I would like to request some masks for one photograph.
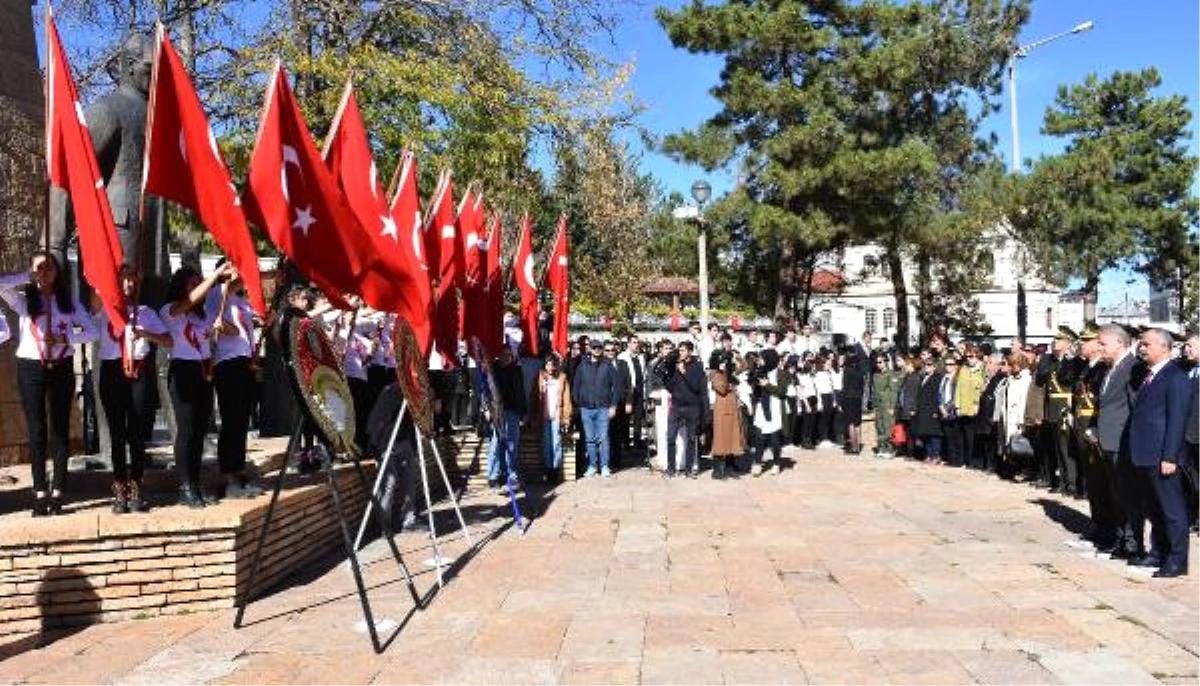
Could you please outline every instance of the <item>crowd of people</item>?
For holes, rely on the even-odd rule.
[[[546,477],[554,481],[562,464],[559,431],[578,434],[588,476],[609,476],[612,452],[646,449],[648,432],[665,479],[699,476],[701,455],[708,455],[713,479],[781,472],[783,445],[809,450],[835,447],[852,456],[863,453],[863,413],[873,414],[876,458],[902,457],[931,464],[979,470],[1088,502],[1092,525],[1086,536],[1099,551],[1129,560],[1132,565],[1156,567],[1158,577],[1186,573],[1188,531],[1197,529],[1197,381],[1200,341],[1193,333],[1184,345],[1165,330],[1091,324],[1079,334],[1061,326],[1051,345],[1028,348],[1017,341],[1007,348],[967,341],[956,346],[936,332],[926,347],[908,355],[869,333],[839,346],[824,344],[806,328],[799,332],[722,331],[714,324],[705,335],[692,323],[688,338],[677,343],[663,338],[650,353],[635,334],[622,340],[597,340],[584,336],[572,342],[565,362],[548,356],[529,408],[531,415],[550,420],[556,440],[543,441]],[[1150,548],[1145,545],[1144,522],[1151,521]]]
[[[984,471],[1088,502],[1092,526],[1087,535],[1097,549],[1170,577],[1186,572],[1188,531],[1197,525],[1197,380],[1200,340],[1193,334],[1182,347],[1166,330],[1089,325],[1080,335],[1062,326],[1049,348],[964,342],[956,346],[938,332],[916,353],[906,353],[869,333],[836,345],[805,328],[785,332],[691,327],[684,340],[661,339],[650,349],[635,335],[603,340],[582,335],[570,343],[566,356],[529,354],[530,348],[550,349],[548,330],[531,346],[510,314],[506,321],[504,345],[495,359],[479,365],[462,344],[454,357],[430,356],[436,432],[472,426],[487,438],[488,485],[507,491],[522,488],[518,451],[522,430],[533,431],[541,448],[544,481],[561,482],[564,450],[574,447],[588,477],[608,478],[619,467],[657,464],[664,478],[697,478],[705,455],[715,479],[782,472],[786,445],[809,450],[839,448],[850,457],[863,454],[863,415],[874,417],[874,455]],[[99,396],[109,432],[113,466],[113,511],[122,513],[147,509],[142,482],[156,401],[155,354],[169,350],[168,385],[174,421],[173,451],[181,504],[200,509],[219,497],[252,498],[263,492],[246,473],[246,441],[252,415],[264,427],[279,403],[256,405],[262,375],[258,365],[272,361],[270,322],[259,321],[241,293],[237,270],[223,261],[208,277],[187,266],[171,276],[162,308],[129,304],[125,329],[113,327],[97,299],[86,307],[71,297],[55,256],[41,251],[32,257],[30,272],[0,277],[0,298],[17,317],[17,386],[25,415],[32,466],[35,517],[62,512],[76,369],[72,355],[79,344],[97,341]],[[390,316],[354,305],[353,311],[336,310],[303,285],[281,288],[275,308],[321,319],[342,361],[356,410],[356,435],[364,452],[371,452],[366,424],[375,400],[396,375]],[[215,399],[220,418],[217,449],[220,477],[214,489],[201,488],[201,460],[213,417]],[[310,428],[302,438],[300,469],[312,470],[322,449]],[[118,280],[128,303],[137,303],[142,275],[126,265]],[[0,316],[0,343],[11,336],[6,318]],[[1152,523],[1149,549],[1144,532],[1146,519]]]

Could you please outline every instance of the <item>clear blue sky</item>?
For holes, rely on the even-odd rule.
[[[1064,31],[1089,19],[1095,23],[1093,30],[1060,39],[1036,49],[1017,65],[1019,130],[1022,159],[1057,152],[1062,142],[1040,133],[1042,119],[1060,84],[1081,82],[1090,72],[1103,77],[1117,70],[1137,70],[1155,65],[1163,78],[1161,92],[1187,95],[1193,116],[1192,129],[1196,131],[1200,84],[1200,4],[1195,0],[1156,0],[1150,3],[1121,0],[1072,1],[1068,0],[1040,0],[1032,4],[1032,15],[1020,37],[1022,45]],[[723,61],[718,57],[695,55],[674,48],[653,17],[655,2],[631,4],[610,52],[615,58],[636,60],[637,68],[631,86],[648,107],[639,123],[657,135],[694,127],[720,108],[708,92],[717,82]],[[693,180],[706,176],[718,195],[731,189],[735,179],[730,171],[706,175],[700,168],[678,164],[653,152],[645,153],[644,168],[658,178],[666,189],[686,193]],[[1107,274],[1100,287],[1101,305],[1123,300],[1127,286],[1131,298],[1145,297],[1148,291],[1144,281],[1126,286],[1130,274]],[[1003,93],[1003,108],[985,122],[985,132],[998,135],[998,150],[1008,161],[1011,141],[1007,90]],[[672,0],[661,4],[676,8],[684,3]],[[1200,149],[1193,138],[1193,151]]]

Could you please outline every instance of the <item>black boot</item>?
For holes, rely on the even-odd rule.
[[[206,504],[200,495],[197,486],[191,483],[185,483],[180,487],[179,498],[179,504],[194,509],[202,509]]]
[[[712,478],[718,480],[724,479],[726,474],[726,464],[723,459],[719,459],[714,462],[712,470]]]
[[[126,483],[126,495],[128,511],[132,513],[141,513],[149,510],[149,505],[142,497],[140,492],[141,488],[140,483],[136,480],[131,480]]]

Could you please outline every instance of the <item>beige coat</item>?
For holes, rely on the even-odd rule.
[[[710,380],[715,398],[712,404],[713,422],[713,438],[711,454],[715,456],[741,456],[746,450],[741,410],[736,391],[731,385],[723,372],[716,371],[711,374]]]
[[[543,401],[544,388],[547,381],[551,378],[544,368],[539,372],[531,391],[529,421],[532,428],[540,430],[545,412]],[[557,375],[560,386],[559,418],[562,430],[566,431],[570,423],[572,415],[572,403],[569,383],[566,375],[560,370]]]

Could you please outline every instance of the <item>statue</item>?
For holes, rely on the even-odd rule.
[[[118,88],[97,100],[86,112],[85,116],[105,185],[117,232],[126,262],[141,266],[144,272],[143,299],[150,305],[160,305],[168,271],[165,215],[158,199],[148,199],[142,227],[139,222],[145,141],[145,129],[153,54],[151,41],[141,34],[133,34],[125,41],[117,55],[108,66],[109,73],[118,84]],[[65,258],[72,231],[69,215],[69,199],[62,189],[53,189],[51,196],[49,248],[66,264]]]

